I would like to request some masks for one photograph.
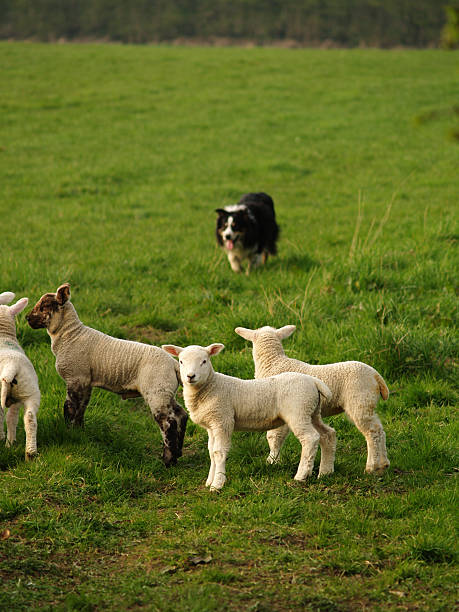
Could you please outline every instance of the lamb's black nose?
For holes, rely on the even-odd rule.
[[[187,375],[188,381],[188,382],[192,382],[195,377],[195,374],[189,374]]]

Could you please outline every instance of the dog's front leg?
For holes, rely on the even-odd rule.
[[[64,417],[67,424],[72,425],[83,426],[85,410],[89,402],[92,389],[90,385],[85,385],[71,383],[67,385],[67,394],[64,406]]]
[[[265,260],[262,253],[255,253],[249,260],[249,266],[248,264],[247,274],[253,269],[254,269],[260,266],[265,263]]]
[[[235,254],[231,252],[227,253],[228,260],[233,271],[238,273],[242,271],[241,263],[239,257]]]

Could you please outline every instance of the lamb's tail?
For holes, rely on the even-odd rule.
[[[0,376],[1,384],[0,398],[0,402],[1,406],[4,411],[6,410],[6,403],[7,399],[11,386],[11,385],[15,378],[16,372],[16,368],[9,365],[4,368]]]
[[[380,374],[376,372],[376,373],[375,377],[378,384],[380,393],[383,400],[387,400],[389,396],[389,390],[384,380]]]
[[[328,386],[322,381],[319,379],[314,377],[316,386],[320,395],[322,395],[327,401],[331,400],[332,396],[332,393]]]

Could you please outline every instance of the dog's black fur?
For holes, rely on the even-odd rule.
[[[216,229],[216,238],[219,245],[225,249],[233,271],[241,271],[241,261],[247,260],[247,272],[253,267],[265,262],[269,254],[273,255],[277,253],[277,241],[279,234],[279,227],[276,222],[273,199],[267,194],[261,192],[244,194],[236,205],[215,209],[218,214]]]

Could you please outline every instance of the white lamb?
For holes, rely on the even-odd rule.
[[[7,306],[14,298],[16,294],[9,292],[0,293],[0,375],[1,387],[0,410],[0,439],[5,439],[4,426],[4,415],[8,406],[6,417],[7,431],[7,447],[15,443],[17,425],[20,405],[24,404],[24,425],[26,436],[25,456],[26,460],[32,459],[37,453],[36,435],[37,431],[37,414],[40,403],[40,393],[37,376],[32,364],[17,341],[15,321],[15,316],[25,308],[28,302],[28,298],[23,298],[11,306]]]
[[[381,471],[390,465],[386,452],[385,433],[378,416],[375,411],[380,395],[385,401],[390,394],[385,382],[379,373],[370,366],[358,361],[349,361],[323,365],[312,365],[286,356],[281,341],[290,336],[296,329],[293,324],[277,329],[268,326],[253,330],[237,327],[234,332],[253,343],[253,355],[255,366],[255,379],[286,372],[299,372],[315,376],[325,382],[332,391],[332,399],[322,403],[321,409],[322,417],[338,414],[344,411],[367,440],[367,453],[366,472]],[[268,432],[267,437],[272,457],[276,461],[282,445],[289,431],[288,427],[284,426]]]
[[[211,464],[206,484],[212,492],[221,489],[226,481],[225,464],[233,430],[264,431],[286,423],[301,443],[302,448],[301,457],[295,480],[303,481],[311,474],[319,440],[321,444],[321,460],[319,476],[333,471],[335,440],[333,436],[323,434],[320,412],[321,395],[330,400],[331,393],[327,386],[316,378],[300,374],[288,373],[259,380],[244,380],[219,373],[214,371],[210,357],[217,354],[224,348],[223,344],[215,343],[205,347],[193,345],[183,348],[172,345],[162,345],[165,351],[179,358],[185,404],[193,421],[208,431],[208,446]]]

